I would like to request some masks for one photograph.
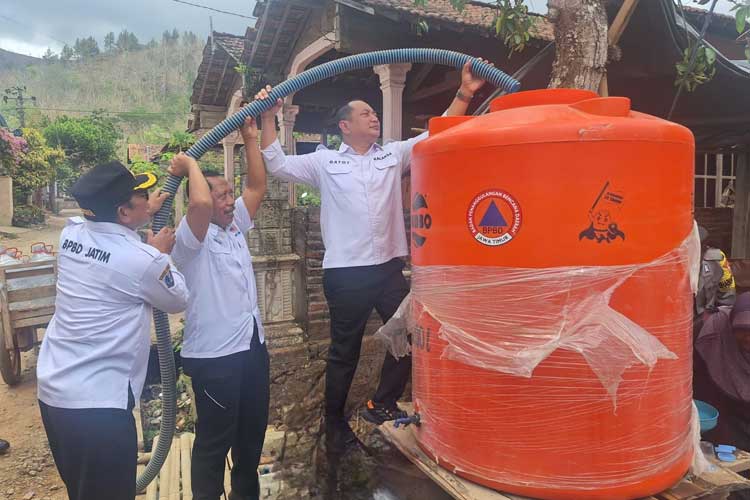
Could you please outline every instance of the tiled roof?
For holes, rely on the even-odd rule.
[[[214,31],[213,34],[214,42],[223,48],[234,59],[239,63],[242,59],[243,54],[245,47],[246,39],[246,35],[236,35]]]
[[[478,2],[467,2],[463,10],[459,11],[454,8],[449,0],[430,0],[424,7],[415,5],[414,0],[359,0],[364,4],[374,8],[390,9],[418,17],[422,17],[428,20],[433,19],[460,25],[477,28],[494,32],[495,8],[491,5]],[[536,19],[530,34],[537,39],[549,41],[554,40],[553,27],[543,16],[531,15]]]

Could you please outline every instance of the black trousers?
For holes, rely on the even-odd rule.
[[[402,272],[405,263],[400,259],[394,259],[386,263],[373,266],[325,269],[323,281],[325,295],[330,309],[331,321],[331,341],[327,363],[325,393],[325,414],[329,421],[344,419],[345,404],[359,360],[361,345],[367,322],[374,308],[384,322],[391,318],[410,290]],[[404,392],[411,370],[411,356],[397,359],[387,352],[381,371],[380,382],[373,399],[376,403],[394,405]]]
[[[216,358],[183,358],[182,362],[185,373],[191,376],[198,418],[192,458],[192,492],[195,500],[218,500],[224,491],[225,458],[231,448],[233,466],[231,474],[232,498],[243,499],[258,499],[260,491],[257,471],[263,446],[268,419],[269,403],[269,358],[265,343],[260,345],[256,324],[250,350]]]
[[[66,409],[49,406],[39,400],[41,416],[55,463],[66,488],[70,500],[131,500],[135,499],[137,448],[136,426],[132,412],[134,401],[131,393],[127,410],[98,408],[84,409]]]

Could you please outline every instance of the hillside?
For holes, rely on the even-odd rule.
[[[130,51],[112,51],[83,59],[70,61],[32,59],[32,65],[7,69],[0,64],[0,90],[18,85],[27,87],[26,95],[36,97],[36,107],[25,105],[27,121],[34,122],[63,115],[82,116],[99,109],[108,111],[111,116],[116,117],[126,142],[140,142],[159,143],[166,139],[170,131],[185,129],[190,108],[189,100],[192,84],[200,61],[204,41],[192,36],[169,42],[156,43]],[[0,112],[9,120],[11,128],[18,125],[14,100],[4,105],[0,100]]]
[[[41,62],[41,59],[36,58],[29,56],[8,51],[0,48],[0,72],[18,68],[22,68],[29,65]]]

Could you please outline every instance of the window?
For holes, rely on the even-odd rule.
[[[734,155],[710,154],[697,153],[696,157],[695,166],[694,192],[695,196],[695,208],[734,207],[734,191],[735,171],[737,159]]]

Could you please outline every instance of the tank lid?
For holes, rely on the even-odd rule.
[[[586,90],[561,88],[559,89],[546,89],[520,92],[499,97],[493,100],[490,105],[490,111],[493,112],[522,107],[545,105],[552,105],[573,104],[581,101],[598,98],[598,93]]]
[[[582,101],[572,104],[571,107],[578,110],[592,115],[607,116],[625,117],[630,114],[631,106],[631,102],[629,98],[623,97],[602,97]]]
[[[475,118],[475,117],[471,115],[465,116],[443,116],[430,119],[429,124],[429,134],[432,136],[452,127],[458,125]]]

